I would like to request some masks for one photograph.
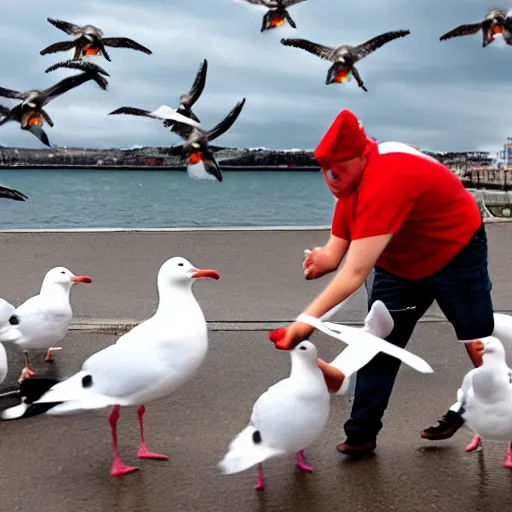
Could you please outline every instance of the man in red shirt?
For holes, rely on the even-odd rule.
[[[395,328],[386,340],[401,347],[405,347],[418,321],[435,299],[453,328],[459,340],[464,342],[468,353],[475,367],[481,365],[481,338],[492,334],[494,326],[491,286],[487,266],[487,240],[484,226],[476,201],[450,169],[408,145],[392,142],[378,144],[366,136],[364,128],[351,111],[343,110],[336,118],[314,152],[327,185],[337,200],[333,217],[330,239],[325,247],[311,250],[304,260],[304,272],[307,279],[314,279],[337,269],[344,256],[345,261],[340,271],[326,288],[303,312],[318,318],[359,289],[374,268],[375,272],[369,305],[380,299],[392,313]],[[399,360],[384,354],[380,354],[358,372],[351,416],[345,425],[346,441],[336,447],[340,452],[350,454],[368,453],[376,449],[376,440],[400,364]],[[308,337],[315,330],[307,324],[294,322],[284,329],[269,334],[278,349],[288,349]],[[464,421],[457,413],[448,411],[437,425],[425,429],[421,435],[428,439],[445,439],[452,436]]]

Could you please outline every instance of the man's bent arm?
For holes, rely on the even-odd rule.
[[[323,315],[335,306],[346,299],[360,288],[370,273],[379,257],[392,238],[393,234],[386,234],[355,240],[350,243],[345,262],[341,269],[331,282],[324,290],[308,307],[303,313],[318,318]]]
[[[324,247],[330,254],[332,258],[332,266],[333,270],[338,268],[343,258],[347,252],[350,245],[350,242],[344,239],[331,234],[330,239]]]

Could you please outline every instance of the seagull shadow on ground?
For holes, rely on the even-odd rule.
[[[5,343],[3,344],[7,354],[8,364],[8,372],[4,381],[0,386],[0,411],[19,404],[21,399],[15,393],[19,388],[18,379],[24,364],[24,356],[22,351],[15,345],[11,343]],[[46,363],[45,358],[47,350],[32,350],[29,352],[30,364],[37,377],[42,377],[59,380],[63,378],[59,371],[59,357],[63,351],[58,351],[53,354],[54,361]],[[8,396],[1,396],[8,393]]]

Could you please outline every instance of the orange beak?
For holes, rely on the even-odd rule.
[[[215,270],[207,269],[196,269],[192,275],[193,278],[211,278],[217,280],[220,278],[219,274]]]
[[[71,277],[71,281],[75,283],[91,283],[92,281],[92,279],[88,276],[76,276],[72,278]]]

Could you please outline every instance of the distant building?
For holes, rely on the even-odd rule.
[[[512,164],[512,137],[507,137],[504,144],[503,149],[499,152],[498,161],[504,165],[507,166],[511,166]]]

